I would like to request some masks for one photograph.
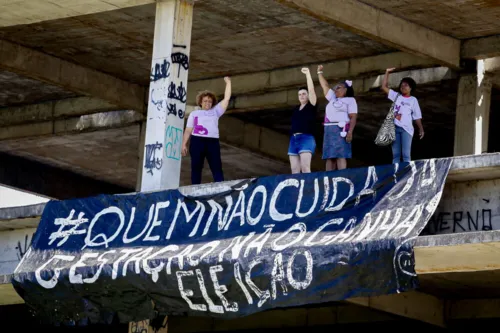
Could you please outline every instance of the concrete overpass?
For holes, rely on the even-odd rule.
[[[196,93],[203,89],[212,89],[219,95],[223,94],[222,76],[233,76],[233,97],[228,114],[221,119],[222,156],[227,179],[238,179],[289,172],[286,151],[291,108],[296,102],[296,87],[304,84],[299,68],[308,64],[314,74],[316,65],[322,62],[328,80],[353,79],[360,110],[358,126],[354,139],[354,158],[348,166],[383,164],[390,162],[390,151],[373,145],[373,137],[390,104],[379,90],[383,73],[387,67],[397,67],[398,71],[390,77],[394,87],[402,76],[411,75],[419,84],[417,96],[423,110],[426,138],[413,144],[413,159],[481,154],[500,151],[500,137],[494,126],[500,121],[500,77],[498,73],[500,50],[500,6],[494,1],[480,1],[432,3],[422,0],[408,1],[336,0],[328,3],[318,0],[194,0],[186,111],[192,107]],[[155,0],[87,0],[83,3],[58,0],[2,1],[0,10],[0,183],[59,199],[86,196],[102,193],[125,193],[140,188],[153,45],[155,41]],[[496,224],[499,209],[482,206],[483,194],[498,190],[498,170],[497,155],[485,155],[490,162],[466,162],[450,174],[448,191],[433,222],[417,248],[417,263],[423,284],[421,293],[413,298],[360,300],[351,308],[360,318],[359,305],[438,325],[445,319],[498,318],[496,258],[497,231],[483,231],[485,216]],[[2,211],[2,229],[14,233],[0,244],[12,244],[22,250],[24,236],[34,227],[41,212],[39,207],[27,214],[26,209]],[[270,317],[269,328],[274,328],[280,316],[297,318],[297,326],[314,322],[315,312],[348,311],[328,308],[316,310],[286,310]],[[180,318],[179,327],[188,331],[206,331],[221,325],[212,323],[192,329]],[[181,185],[189,184],[189,158],[182,159]],[[481,212],[482,226],[474,228],[464,216]],[[14,298],[2,298],[9,304],[17,302],[8,285],[4,284],[5,292]],[[313,169],[320,170],[324,167],[317,153]],[[434,235],[448,232],[482,231],[457,235]],[[321,126],[318,118],[318,147],[322,147]],[[211,181],[206,167],[203,182]],[[456,209],[455,193],[462,198]],[[225,329],[236,329],[225,323]],[[427,304],[416,309],[414,304]],[[240,328],[250,324],[239,322]]]
[[[187,104],[192,105],[197,91],[210,88],[222,95],[222,75],[233,76],[233,98],[230,111],[221,127],[224,144],[223,163],[229,179],[243,178],[289,172],[286,153],[287,131],[290,125],[290,108],[296,101],[294,89],[304,82],[298,68],[324,63],[328,80],[353,78],[360,107],[359,123],[354,140],[354,157],[351,166],[385,163],[390,157],[390,151],[376,148],[371,142],[389,104],[378,90],[385,67],[397,66],[399,73],[392,76],[392,86],[405,74],[411,74],[419,84],[418,97],[424,111],[425,140],[414,143],[413,158],[424,158],[474,153],[470,141],[481,138],[479,153],[498,150],[499,137],[489,127],[489,110],[497,106],[497,62],[491,61],[480,69],[480,78],[487,72],[487,84],[477,89],[477,62],[500,54],[500,26],[493,14],[497,7],[473,1],[461,5],[439,4],[435,11],[427,11],[425,0],[404,4],[419,15],[405,17],[397,7],[378,4],[374,1],[336,1],[334,11],[324,9],[322,1],[202,1],[194,4]],[[89,0],[83,5],[62,1],[8,1],[1,4],[0,108],[0,151],[23,158],[32,178],[37,177],[38,162],[49,166],[57,172],[64,170],[79,176],[67,175],[76,189],[91,180],[109,183],[108,188],[134,190],[142,164],[141,158],[145,117],[155,22],[155,1],[109,1]],[[60,193],[42,185],[32,185],[29,190],[58,198],[71,197],[72,193]],[[16,179],[22,178],[12,172],[0,182],[23,187]],[[188,168],[183,167],[182,185],[189,184]],[[474,107],[483,94],[486,102],[493,96],[493,102]],[[481,129],[468,125],[481,115]],[[318,155],[314,165],[317,171],[323,168]],[[317,142],[321,146],[321,125]],[[204,180],[211,180],[207,169]],[[44,183],[39,178],[29,183]],[[100,193],[98,186],[90,193]],[[497,112],[491,112],[494,121]]]

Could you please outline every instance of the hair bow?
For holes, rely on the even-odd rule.
[[[350,80],[346,80],[345,82],[349,88],[350,87],[351,87],[353,82]]]

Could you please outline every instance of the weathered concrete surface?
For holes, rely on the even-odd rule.
[[[408,69],[416,69],[436,66],[434,61],[402,52],[393,52],[374,56],[362,57],[323,63],[325,78],[331,81],[361,78],[355,86],[362,90],[367,89],[376,84],[381,85],[381,78],[377,76],[385,73],[386,68],[396,67],[398,72]],[[316,83],[317,64],[304,65],[288,68],[237,75],[232,77],[233,88],[231,92],[234,96],[280,90],[292,87],[297,88],[305,85],[305,77],[300,68],[305,66],[309,68]],[[196,92],[208,89],[219,95],[224,94],[224,81],[220,78],[215,79],[197,80],[189,82],[188,91],[188,104],[195,104]],[[426,74],[435,76],[439,73],[423,72],[413,71],[405,74],[418,75],[417,79]],[[366,85],[360,83],[367,76]],[[393,76],[399,76],[396,71]],[[449,76],[453,75],[449,69]]]
[[[492,57],[500,55],[500,32],[497,32],[497,35],[485,37],[466,40],[462,42],[461,53],[461,58],[483,59]]]
[[[500,178],[497,179],[454,183],[446,185],[443,193],[443,197],[434,215],[428,225],[427,233],[431,234],[439,234],[458,233],[474,231],[500,230],[500,188]]]
[[[102,100],[90,97],[79,97],[75,98],[70,98],[23,106],[14,107],[0,108],[0,127],[30,123],[41,122],[55,119],[65,117],[79,116],[84,115],[103,112],[114,111],[119,109],[117,106]]]
[[[91,131],[80,131],[75,127],[81,119],[77,117],[78,121],[70,121],[73,132],[64,131],[58,135],[32,136],[19,139],[0,141],[0,151],[24,157],[59,168],[69,170],[85,176],[114,184],[131,189],[135,188],[136,176],[139,160],[137,152],[139,143],[139,123],[131,126]],[[274,130],[263,130],[269,139],[280,138],[275,144],[282,143],[278,151],[270,151],[266,155],[266,150],[260,149],[268,139],[258,146],[254,146],[244,143],[240,146],[240,133],[236,133],[230,128],[225,128],[221,125],[221,136],[226,139],[227,144],[222,143],[221,150],[223,169],[226,179],[236,179],[277,174],[284,174],[290,172],[287,154],[288,140],[284,144],[283,134],[279,133],[273,136]],[[187,185],[191,183],[190,176],[190,160],[189,156],[182,159],[181,185]],[[205,184],[213,181],[212,174],[206,162],[202,180]],[[38,126],[43,129],[42,123],[21,126]],[[225,115],[221,120],[221,124],[226,124]],[[84,120],[81,124],[86,125]],[[0,135],[3,133],[0,128]]]
[[[489,122],[490,106],[492,91],[492,83],[489,77],[485,76],[484,65],[484,61],[478,61],[477,74],[464,75],[460,78],[458,92],[455,131],[454,156],[487,153]]]
[[[139,113],[135,111],[111,111],[109,112],[98,113],[65,119],[58,119],[33,123],[9,126],[7,127],[0,127],[0,140],[16,139],[21,138],[37,136],[47,136],[58,135],[75,132],[80,133],[101,130],[105,129],[127,127],[142,121],[144,117]]]
[[[75,1],[63,1],[57,0],[53,1],[37,0],[10,0],[0,3],[0,26],[8,26],[28,24],[42,21],[46,21],[75,16],[114,10],[144,4],[153,3],[155,0],[85,0],[85,2]]]
[[[114,185],[101,181],[87,177],[65,170],[23,158],[4,153],[0,153],[0,183],[11,187],[20,189],[54,198],[63,198],[82,197],[104,193],[121,193],[130,191],[125,187]]]
[[[7,275],[12,274],[20,261],[30,246],[33,235],[37,228],[28,228],[26,229],[19,229],[2,232],[0,232],[0,275]]]
[[[443,1],[423,0],[360,0],[360,1],[391,14],[426,27],[440,33],[460,39],[472,38],[500,34],[500,23],[498,19],[500,8],[496,0]]]
[[[304,85],[304,78],[299,69],[293,69],[294,76],[302,75],[302,81],[296,80],[296,87],[289,89],[276,89],[272,92],[247,94],[234,97],[229,108],[229,113],[237,113],[257,110],[270,109],[288,106],[294,106],[298,104],[297,88]],[[389,78],[389,87],[394,89],[398,87],[400,80],[404,77],[410,76],[416,81],[418,85],[426,85],[439,83],[443,81],[452,80],[459,76],[456,72],[446,67],[431,67],[431,68],[408,70],[399,70],[393,73]],[[345,76],[339,78],[335,72],[328,75],[334,79],[328,81],[332,86],[338,82],[348,79],[353,81],[353,88],[357,97],[366,93],[380,90],[384,75],[379,75],[363,77],[358,78]],[[328,102],[324,97],[322,89],[319,85],[315,85],[316,96],[320,96],[318,100],[319,105],[324,108]],[[223,93],[222,87],[218,81],[206,80],[213,82],[212,86],[215,92],[219,94]],[[193,91],[188,97],[188,103],[195,104],[195,99],[196,95]],[[202,87],[197,80],[193,86],[193,90]],[[317,69],[310,66],[311,73]],[[363,103],[359,100],[358,104]]]
[[[15,229],[36,228],[38,225],[40,217],[45,207],[45,203],[33,205],[3,208],[0,208],[0,231],[6,231]]]
[[[432,30],[422,25],[415,24],[410,20],[406,20],[358,1],[352,0],[325,1],[321,0],[276,0],[293,8],[297,8],[315,17],[384,44],[404,51],[433,59],[444,65],[456,68],[460,68],[460,41]]]
[[[191,80],[254,72],[313,63],[367,56],[390,52],[391,48],[299,13],[271,0],[205,0],[195,2],[189,74]],[[155,14],[155,6],[152,0],[150,5],[139,6],[112,11],[21,26],[0,28],[0,38],[70,61],[131,82],[147,85],[149,81]]]
[[[195,319],[187,317],[169,317],[169,329],[177,333],[186,333],[220,331],[261,330],[289,330],[295,327],[299,328],[340,324],[378,322],[399,322],[399,318],[389,314],[375,311],[365,307],[341,303],[333,304],[311,308],[294,308],[276,309],[258,313],[238,319],[229,320],[199,317]]]
[[[144,109],[144,99],[145,93],[144,88],[138,85],[118,79],[112,76],[48,55],[44,53],[9,42],[4,40],[0,40],[0,68],[9,71],[59,87],[78,94],[91,95],[108,101],[122,107],[142,112]]]
[[[22,76],[12,72],[0,70],[0,107],[23,105],[42,102],[46,101],[74,97],[78,95],[76,94],[54,85],[47,84],[39,81]]]

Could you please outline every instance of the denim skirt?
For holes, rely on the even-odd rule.
[[[346,138],[341,136],[342,128],[336,125],[331,125],[329,126],[324,126],[323,154],[322,159],[348,158],[352,158],[352,150],[351,143],[347,143]]]

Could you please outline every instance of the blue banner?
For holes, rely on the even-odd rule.
[[[336,301],[354,297],[373,296],[407,291],[417,287],[418,282],[414,267],[413,243],[434,212],[439,202],[451,160],[439,159],[384,166],[318,173],[265,177],[242,182],[226,192],[203,197],[188,197],[177,190],[127,195],[103,195],[90,198],[48,202],[30,248],[15,271],[13,285],[24,300],[36,313],[52,322],[108,322],[114,318],[126,322],[152,318],[154,314],[226,317],[239,317],[272,308]]]

